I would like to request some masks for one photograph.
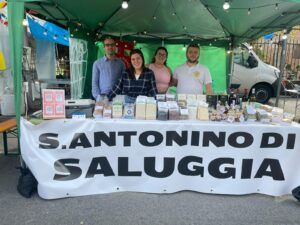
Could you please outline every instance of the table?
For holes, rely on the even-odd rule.
[[[38,125],[34,125],[22,118],[21,123],[21,137],[22,157],[37,179],[39,184],[39,194],[42,198],[49,199],[125,191],[156,193],[172,193],[184,190],[189,190],[207,193],[228,194],[243,195],[241,194],[259,193],[277,196],[290,193],[293,188],[300,185],[300,166],[299,162],[300,154],[300,124],[284,125],[269,125],[256,122],[250,123],[238,123],[187,121],[154,121],[116,119],[106,120],[99,120],[87,119],[83,120],[65,119],[46,121]]]
[[[15,118],[10,118],[2,117],[2,119],[0,121],[0,133],[3,133],[3,137],[4,151],[4,155],[8,155],[8,149],[7,138],[7,134],[10,133],[16,137],[17,137],[16,120]],[[19,153],[20,152],[16,153],[19,154]]]

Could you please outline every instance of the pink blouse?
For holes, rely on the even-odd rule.
[[[160,68],[156,67],[152,62],[150,65],[149,63],[149,69],[151,69],[154,73],[156,81],[156,85],[157,87],[158,93],[166,93],[168,89],[171,78],[171,75],[167,67],[165,66],[164,66]]]

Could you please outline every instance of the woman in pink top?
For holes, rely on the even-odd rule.
[[[148,65],[148,68],[152,70],[154,72],[158,93],[166,93],[169,87],[169,86],[171,79],[171,72],[170,68],[166,65],[166,62],[168,54],[167,49],[164,47],[158,47],[155,52],[155,54],[152,60],[152,63]]]

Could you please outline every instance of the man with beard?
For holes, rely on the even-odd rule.
[[[177,88],[177,94],[203,94],[203,85],[207,86],[206,87],[206,94],[211,96],[212,92],[212,81],[210,72],[208,68],[198,63],[199,56],[200,52],[200,47],[196,44],[190,44],[186,51],[187,62],[179,66],[175,69],[173,79],[173,83]]]

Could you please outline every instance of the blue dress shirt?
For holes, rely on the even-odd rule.
[[[101,58],[94,62],[93,66],[92,81],[92,95],[96,100],[98,95],[106,94],[110,93],[111,90],[113,86],[116,82],[121,76],[122,72],[125,71],[125,66],[121,59],[117,58],[112,58],[114,59],[110,60],[105,56]]]

